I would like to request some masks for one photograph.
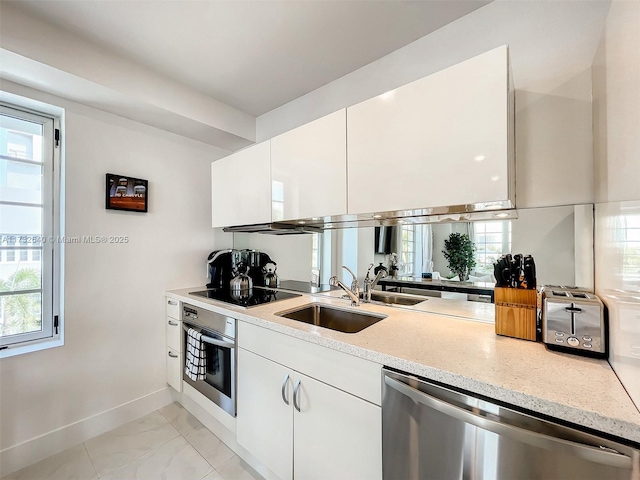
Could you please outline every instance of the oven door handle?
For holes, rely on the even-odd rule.
[[[216,339],[205,335],[201,335],[201,341],[206,343],[225,348],[231,349],[235,348],[235,343]],[[190,327],[183,325],[183,330],[188,331]]]

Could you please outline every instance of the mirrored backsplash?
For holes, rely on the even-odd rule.
[[[234,233],[234,249],[248,248],[264,251],[277,263],[279,279],[310,282],[312,270],[319,270],[321,283],[328,283],[329,276],[336,275],[344,282],[350,282],[351,278],[340,266],[347,265],[362,281],[370,264],[390,267],[391,254],[396,253],[400,276],[421,278],[425,272],[444,279],[455,277],[443,253],[444,241],[453,233],[466,233],[475,245],[475,266],[470,272],[469,281],[494,283],[493,262],[503,254],[531,254],[536,262],[538,284],[573,285],[594,289],[593,224],[593,204],[524,209],[518,210],[518,219],[472,222],[442,223],[418,225],[409,224],[392,227],[372,227],[329,230],[316,234],[275,236],[252,233]]]
[[[609,361],[637,406],[640,406],[640,200],[600,204],[596,205],[596,253],[598,277],[596,293],[607,304],[609,315],[609,342],[610,350]]]

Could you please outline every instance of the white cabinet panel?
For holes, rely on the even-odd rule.
[[[360,397],[374,404],[381,405],[381,373],[382,365],[322,346],[311,343],[261,327],[243,322],[238,322],[238,342],[240,347],[306,374],[325,383],[332,385],[344,391]]]
[[[166,302],[166,312],[167,316],[175,319],[179,320],[181,319],[180,312],[180,301],[169,298],[165,298]]]
[[[178,352],[182,352],[182,341],[183,335],[182,322],[181,322],[170,317],[166,317],[166,333],[167,347],[173,350]]]
[[[372,480],[382,478],[382,445],[381,408],[301,374],[296,374],[301,383],[297,397],[301,412],[295,412],[294,425],[295,446],[294,451],[294,479],[355,479]]]
[[[283,480],[291,479],[293,468],[293,423],[292,392],[293,372],[283,366],[247,351],[239,347],[238,354],[237,437],[237,441]],[[284,396],[289,402],[289,406],[283,401],[282,384],[285,384]]]
[[[382,453],[381,408],[368,402],[239,347],[238,352],[238,390],[237,441],[282,480],[339,478],[360,479],[382,479]],[[294,410],[293,387],[299,380],[300,385],[296,399],[301,411]]]
[[[182,354],[179,352],[167,347],[167,355],[166,359],[167,367],[167,383],[180,393],[182,390],[182,367],[183,363],[182,358]]]
[[[268,141],[250,147],[214,162],[211,167],[212,181],[212,227],[218,227],[257,224],[271,222],[270,151],[270,142]]]
[[[166,347],[167,355],[166,359],[167,377],[167,383],[179,392],[182,390],[182,356],[181,352],[182,348],[182,330],[179,312],[180,312],[180,302],[169,298],[165,297],[166,307],[165,327],[166,331]]]
[[[346,145],[346,108],[271,139],[272,207],[272,221],[303,219],[331,215],[347,214]]]
[[[347,109],[348,155],[348,198],[349,214],[355,214],[509,200],[510,165],[512,158],[508,144],[511,133],[509,107],[508,48],[503,46]]]

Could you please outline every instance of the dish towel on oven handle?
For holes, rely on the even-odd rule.
[[[187,347],[185,363],[185,373],[191,380],[196,381],[204,380],[206,377],[206,352],[202,340],[201,341],[202,334],[191,328],[189,328],[187,334]]]

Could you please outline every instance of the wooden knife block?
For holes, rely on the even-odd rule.
[[[536,341],[537,291],[534,289],[525,289],[496,287],[494,291],[496,316],[495,321],[495,334],[533,341]]]

